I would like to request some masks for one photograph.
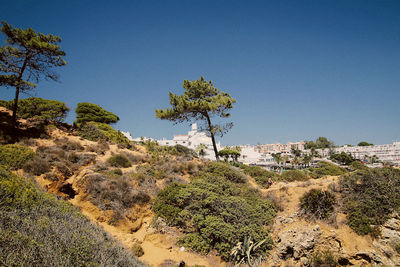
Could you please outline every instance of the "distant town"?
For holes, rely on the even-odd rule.
[[[235,148],[240,150],[240,157],[236,160],[245,164],[263,166],[268,168],[272,168],[282,165],[286,167],[308,165],[324,160],[328,160],[332,154],[336,154],[345,153],[365,163],[372,167],[378,167],[387,164],[400,166],[400,142],[393,142],[392,144],[376,145],[350,146],[352,145],[336,146],[328,148],[321,148],[313,149],[307,148],[307,141],[299,141],[297,142],[289,142],[285,144],[278,143],[270,144],[248,145],[239,145]],[[133,138],[129,132],[122,132],[129,140],[138,142],[149,140],[156,141],[161,145],[171,146],[180,145],[185,146],[196,151],[201,144],[205,149],[204,158],[215,160],[211,138],[207,136],[205,132],[199,131],[195,122],[188,133],[183,135],[174,135],[173,139],[168,139],[164,138],[160,140],[147,137],[139,137]],[[300,154],[310,156],[310,160],[304,161],[298,159]],[[225,148],[221,143],[217,143],[218,152]],[[275,156],[279,154],[279,159]]]

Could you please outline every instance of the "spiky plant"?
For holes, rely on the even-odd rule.
[[[255,243],[250,239],[252,238],[245,237],[244,242],[238,242],[235,247],[232,248],[231,253],[232,260],[236,267],[242,264],[247,263],[249,267],[251,267],[255,260],[260,258],[260,253],[259,249],[261,245],[267,241],[267,239],[264,239],[256,243]]]

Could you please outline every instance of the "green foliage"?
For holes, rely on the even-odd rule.
[[[49,100],[41,98],[35,97],[28,98],[19,100],[19,104],[17,112],[17,115],[22,118],[25,119],[33,118],[60,122],[64,120],[66,116],[69,109],[64,102],[62,102],[55,100]],[[3,106],[9,109],[12,109],[13,103],[15,101],[7,101],[9,102],[4,101],[2,104],[0,101],[0,106]]]
[[[253,166],[241,165],[240,168],[242,168],[245,174],[249,175],[255,179],[258,184],[266,188],[269,186],[268,181],[270,178],[274,181],[278,180],[280,178],[278,174],[266,170],[261,167],[257,166]]]
[[[348,165],[349,165],[355,160],[350,153],[341,152],[339,155],[339,153],[333,154],[330,157],[330,159],[335,161],[341,164]]]
[[[309,174],[312,178],[320,178],[324,176],[338,176],[347,173],[346,169],[343,168],[329,162],[323,161],[319,162],[318,162],[316,167],[315,168],[311,167],[309,169],[308,168]]]
[[[348,224],[354,231],[361,235],[374,233],[374,228],[370,225],[382,225],[388,218],[393,211],[400,211],[400,170],[392,168],[377,168],[371,169],[367,168],[356,172],[348,176],[341,178],[340,183],[342,189],[345,209],[348,214]]]
[[[224,149],[220,151],[219,152],[219,156],[223,157],[227,162],[230,157],[236,162],[237,160],[239,156],[240,158],[241,153],[235,149]]]
[[[0,30],[5,36],[7,45],[0,47],[0,86],[11,87],[16,88],[16,92],[15,103],[18,104],[19,93],[35,88],[41,78],[57,81],[59,76],[51,70],[54,67],[63,66],[67,63],[62,59],[66,54],[60,49],[59,42],[61,42],[61,37],[50,34],[46,35],[41,33],[36,33],[33,29],[29,28],[25,30],[15,28],[3,21]],[[13,108],[13,120],[15,121],[17,110],[17,104]]]
[[[10,145],[0,145],[0,164],[3,165],[10,167],[12,169],[17,169],[22,168],[23,165],[29,160],[33,158],[35,154],[32,150],[32,149],[22,146],[13,144],[8,144]]]
[[[205,172],[211,173],[216,176],[219,177],[223,177],[232,182],[237,183],[245,183],[247,179],[246,178],[244,174],[238,168],[231,166],[228,164],[220,162],[212,162],[206,167]]]
[[[79,127],[83,124],[89,122],[95,122],[108,124],[113,123],[117,123],[115,122],[119,121],[119,117],[111,112],[110,112],[95,104],[89,103],[78,103],[75,111],[76,113],[76,119],[75,124]]]
[[[110,165],[114,167],[118,167],[127,168],[132,166],[131,162],[123,155],[119,154],[112,156],[111,157],[107,159],[107,161]]]
[[[310,266],[313,267],[334,267],[339,266],[339,264],[337,258],[330,250],[326,250],[322,251],[315,251],[310,257]]]
[[[281,174],[281,180],[288,182],[299,181],[305,181],[309,179],[305,173],[303,171],[299,170],[287,170]]]
[[[266,239],[262,240],[256,243],[254,243],[251,239],[246,237],[243,242],[238,242],[235,247],[231,250],[231,255],[232,261],[235,265],[239,266],[246,263],[249,265],[247,266],[252,266],[255,262],[256,261],[262,257],[262,252],[260,248],[264,242],[269,241]]]
[[[352,162],[351,162],[349,166],[351,169],[356,170],[364,169],[368,168],[365,164],[360,161],[356,160]]]
[[[189,184],[171,184],[160,192],[155,200],[153,209],[157,216],[162,217],[169,225],[173,225],[185,230],[189,233],[181,239],[180,243],[194,250],[205,253],[215,248],[225,260],[229,260],[231,250],[239,240],[243,240],[247,237],[256,242],[267,239],[260,247],[260,251],[264,252],[271,247],[272,242],[265,227],[270,224],[276,212],[270,201],[262,199],[258,194],[243,184],[233,182],[229,180],[231,176],[221,174],[221,170],[230,165],[218,164],[210,166],[204,171],[197,174]]]
[[[333,147],[333,142],[328,140],[326,137],[318,137],[315,142],[311,141],[306,141],[305,148],[306,149],[322,149],[329,148]]]
[[[91,122],[87,122],[80,127],[78,134],[82,137],[91,141],[109,140],[115,143],[126,147],[130,147],[131,145],[130,141],[119,131],[117,131],[109,125],[105,123]]]
[[[374,144],[363,141],[359,143],[358,146],[373,146]]]
[[[93,224],[68,202],[58,199],[54,196],[43,192],[33,183],[23,178],[6,171],[0,169],[0,257],[1,265],[8,266],[144,266],[115,241],[103,230]]]
[[[164,110],[160,109],[155,109],[156,117],[158,118],[168,120],[175,122],[194,121],[203,121],[206,126],[204,128],[210,135],[212,140],[216,158],[218,159],[219,157],[215,142],[215,135],[219,135],[221,136],[229,130],[234,125],[230,123],[223,125],[212,124],[210,119],[214,116],[225,118],[230,117],[230,113],[228,112],[236,101],[228,93],[222,92],[215,87],[211,81],[207,82],[202,76],[200,79],[192,81],[184,80],[183,85],[185,91],[183,95],[174,94],[170,91],[169,96],[171,107]]]
[[[334,194],[328,191],[323,191],[316,189],[312,189],[303,195],[300,200],[300,205],[302,213],[308,216],[313,217],[317,219],[327,219],[331,214],[334,210],[334,205],[336,204],[336,200]]]

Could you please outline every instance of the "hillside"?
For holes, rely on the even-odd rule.
[[[389,266],[400,266],[400,216],[395,212],[391,212],[389,217],[376,226],[378,235],[359,235],[348,224],[349,210],[345,210],[347,189],[343,189],[346,184],[343,179],[354,174],[348,172],[342,176],[325,176],[314,179],[295,172],[280,176],[245,166],[234,167],[223,163],[212,163],[197,157],[191,151],[180,148],[162,147],[150,142],[141,144],[119,145],[109,141],[91,141],[81,137],[67,126],[46,125],[40,135],[24,135],[16,144],[34,151],[22,165],[12,167],[20,177],[30,177],[46,191],[68,201],[87,218],[78,230],[93,227],[87,219],[99,226],[116,239],[126,248],[138,256],[141,261],[152,266],[176,266],[183,261],[188,266],[226,266],[233,245],[245,245],[247,237],[260,244],[262,250],[254,250],[253,263],[265,266],[323,266],[349,265],[362,266],[376,265]],[[312,189],[327,190],[335,196],[334,210],[324,219],[316,218],[302,211],[300,205],[303,195]],[[21,121],[21,129],[36,128],[32,122]],[[269,174],[276,182],[266,189],[265,181]],[[399,174],[395,170],[387,172],[394,177]],[[51,220],[55,215],[51,213],[46,216]],[[64,203],[45,194],[47,198]],[[72,207],[62,203],[74,212],[78,214]],[[6,177],[16,177],[8,173]]]

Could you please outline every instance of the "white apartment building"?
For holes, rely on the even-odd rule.
[[[299,142],[289,142],[285,144],[276,143],[272,144],[266,144],[258,145],[257,144],[256,149],[262,153],[266,153],[270,152],[274,153],[291,152],[292,149],[304,150],[305,141],[301,141]]]
[[[350,153],[354,158],[364,160],[366,156],[371,157],[375,155],[383,162],[392,162],[397,165],[400,165],[400,142],[394,142],[391,144],[378,145],[368,146],[346,146],[334,148],[335,153],[342,153],[340,152]]]

